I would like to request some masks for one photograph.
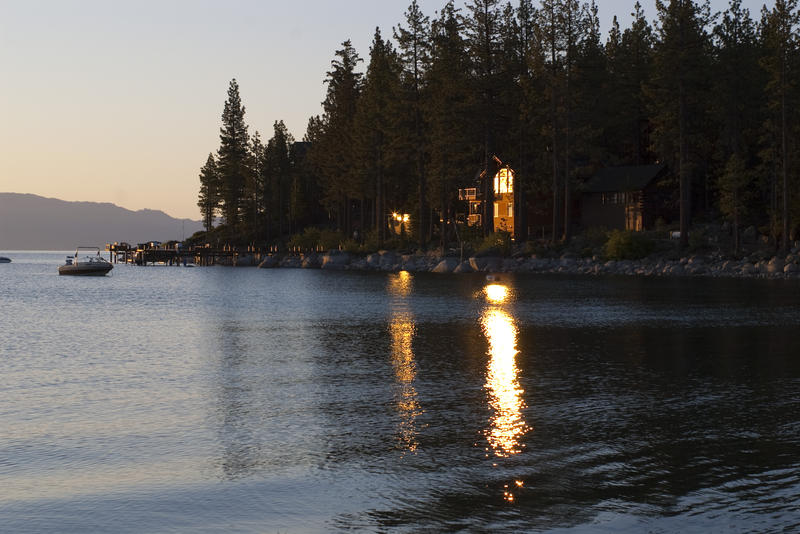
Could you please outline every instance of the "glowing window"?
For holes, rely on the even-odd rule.
[[[499,217],[499,204],[500,203],[496,202],[494,204],[494,217]]]

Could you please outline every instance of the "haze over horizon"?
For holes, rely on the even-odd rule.
[[[77,2],[1,0],[0,7],[0,60],[5,72],[0,88],[3,109],[0,124],[0,192],[28,193],[69,201],[109,202],[131,210],[158,209],[174,217],[197,219],[198,172],[209,154],[219,147],[220,119],[230,79],[238,79],[251,135],[257,129],[265,140],[272,136],[272,122],[282,119],[297,140],[303,138],[308,118],[320,113],[325,92],[324,79],[335,51],[348,38],[366,61],[376,25],[385,37],[392,37],[392,27],[404,23],[404,13],[411,0],[383,2],[351,0],[341,3],[313,0],[288,3],[247,0],[231,4],[206,0],[177,0],[166,3],[145,0],[130,5],[94,0]],[[616,14],[623,29],[629,25],[635,0],[598,0],[600,22],[605,33]],[[445,4],[444,0],[419,0],[421,9],[431,18]],[[743,4],[757,20],[763,1],[744,0]],[[654,0],[641,0],[651,22],[655,15]],[[727,0],[711,0],[713,11],[726,10]]]

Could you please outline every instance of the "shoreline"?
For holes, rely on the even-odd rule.
[[[648,277],[702,277],[725,278],[800,279],[800,253],[794,251],[786,256],[774,256],[769,259],[729,259],[716,254],[706,255],[698,254],[671,260],[661,257],[653,257],[637,260],[604,260],[597,258],[579,258],[566,254],[558,258],[542,258],[531,256],[506,258],[493,256],[474,256],[461,260],[457,257],[443,256],[437,251],[423,254],[401,254],[391,251],[382,251],[364,256],[355,255],[345,252],[333,251],[326,253],[316,253],[296,255],[271,255],[258,264],[258,268],[315,268],[329,270],[343,270],[396,272],[401,271],[452,274],[479,272],[492,273],[530,273],[547,274],[643,276]],[[252,258],[239,258],[236,265],[256,265]]]

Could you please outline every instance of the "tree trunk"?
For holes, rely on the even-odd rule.
[[[680,246],[684,249],[688,247],[688,235],[690,223],[691,211],[691,186],[688,169],[687,158],[687,142],[685,129],[686,127],[686,106],[685,83],[682,77],[679,82],[679,170],[680,192]]]
[[[787,145],[786,106],[786,55],[784,51],[782,60],[781,101],[781,134],[782,138],[781,142],[782,146],[782,190],[783,194],[782,203],[782,228],[781,251],[784,255],[787,254],[789,246],[789,205],[788,198],[789,196],[787,163],[788,165]]]

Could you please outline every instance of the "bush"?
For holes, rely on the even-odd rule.
[[[484,256],[493,255],[508,256],[511,251],[511,238],[509,232],[500,231],[490,234],[483,239],[477,247],[477,253]]]
[[[629,231],[613,230],[609,235],[604,247],[605,257],[610,260],[633,260],[643,258],[651,254],[655,247],[655,245],[653,241],[640,233]]]
[[[347,241],[341,234],[333,230],[325,229],[320,229],[312,227],[307,227],[303,232],[292,236],[288,243],[289,247],[298,247],[303,251],[315,250],[319,247],[325,251],[332,250],[336,250]],[[352,244],[347,245],[352,247]]]
[[[320,241],[320,233],[319,229],[311,227],[306,227],[303,232],[292,236],[288,243],[289,247],[297,247],[305,251],[312,250],[316,248]]]
[[[324,251],[334,250],[338,250],[340,245],[345,239],[340,233],[333,230],[324,229],[320,231],[319,244]]]

